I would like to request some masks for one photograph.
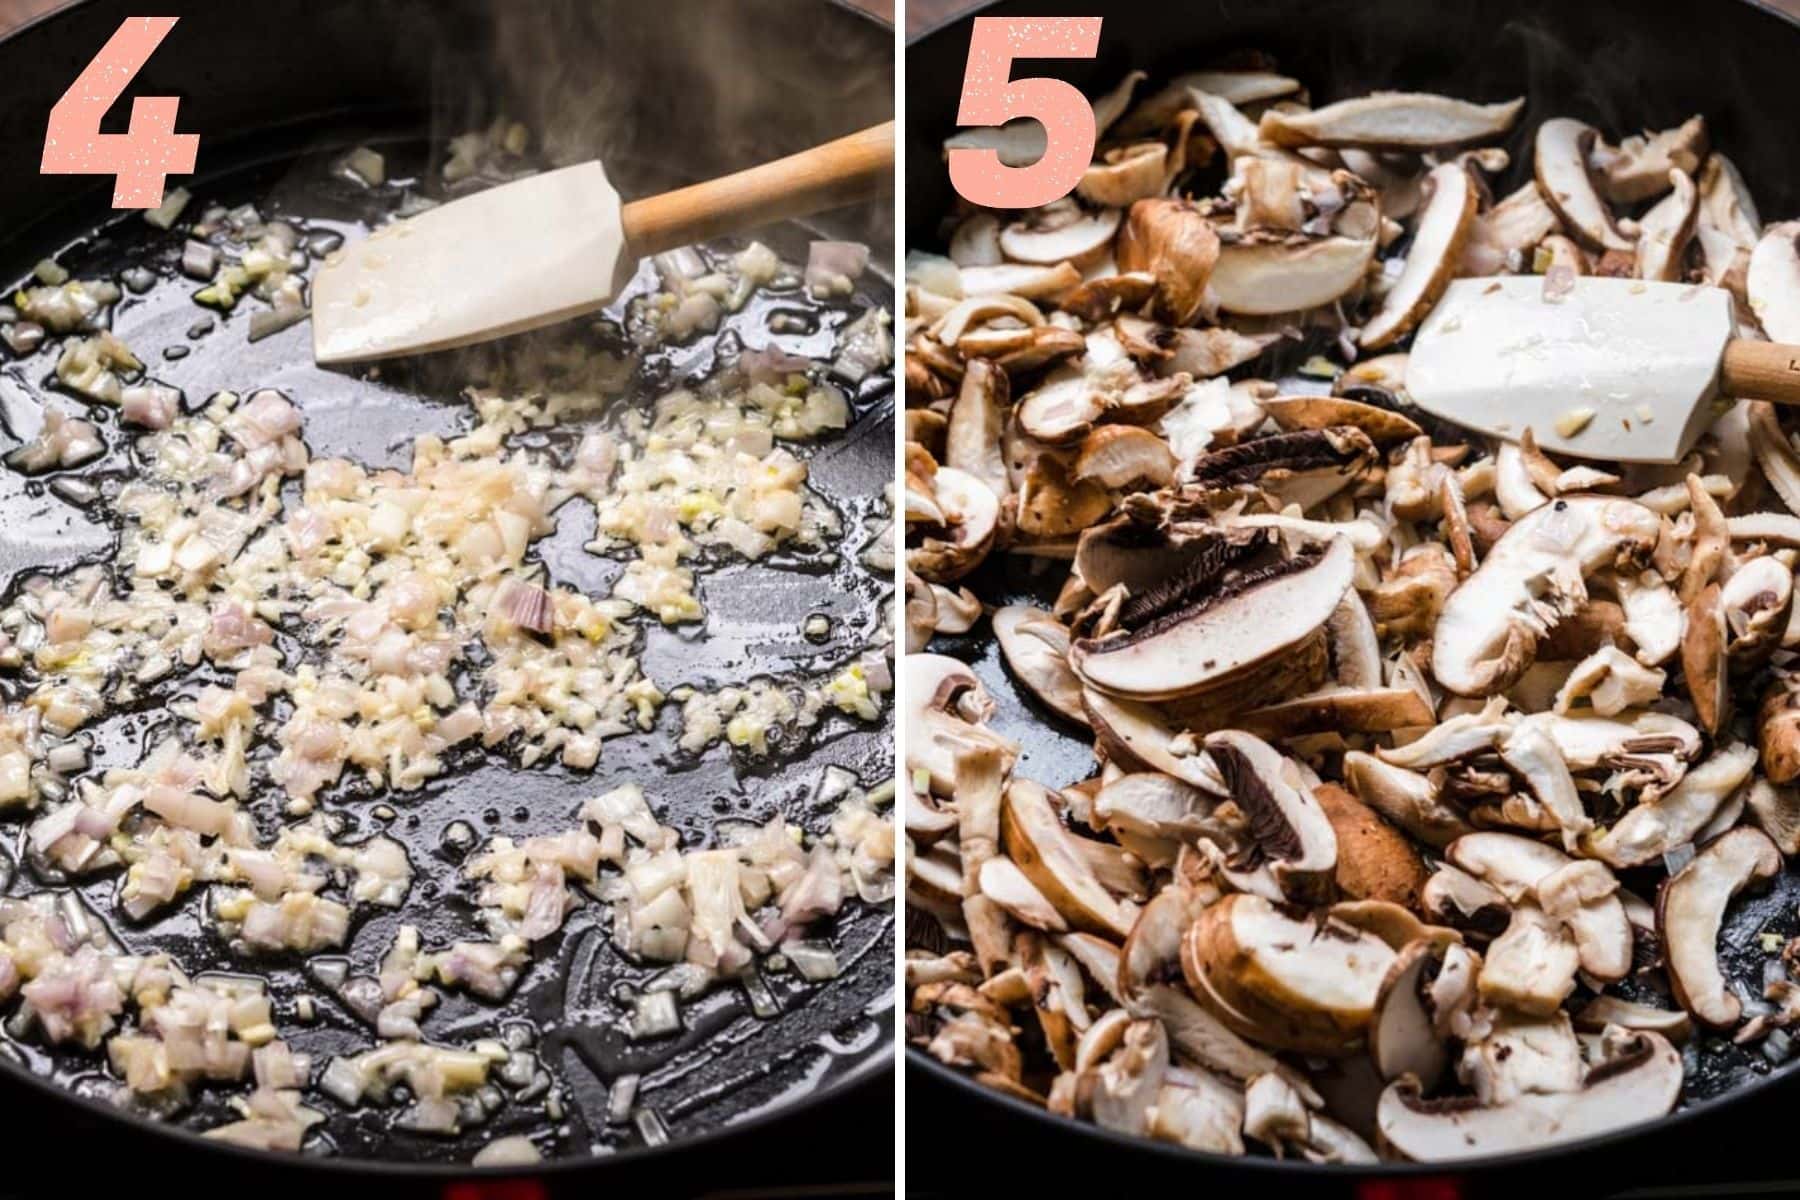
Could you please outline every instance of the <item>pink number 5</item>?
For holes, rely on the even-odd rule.
[[[174,129],[179,97],[135,97],[126,134],[102,133],[99,122],[178,21],[175,17],[134,17],[126,20],[51,110],[41,168],[43,174],[115,174],[114,208],[156,208],[161,204],[167,175],[193,173],[200,139],[194,134],[177,134]]]
[[[1075,85],[1049,78],[1010,79],[1015,58],[1092,58],[1097,54],[1102,18],[979,18],[975,19],[957,120],[960,125],[997,126],[1019,117],[1034,118],[1045,128],[1046,148],[1041,158],[1027,166],[1005,166],[994,149],[959,148],[949,151],[949,173],[954,189],[973,204],[996,208],[1032,208],[1060,199],[1075,188],[1090,162],[1096,139],[1096,123],[1090,104]]]

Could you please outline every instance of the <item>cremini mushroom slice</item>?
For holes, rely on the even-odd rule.
[[[1476,216],[1479,191],[1468,171],[1456,163],[1448,163],[1432,169],[1425,180],[1426,197],[1418,217],[1416,231],[1401,274],[1382,299],[1381,307],[1362,329],[1358,344],[1365,350],[1380,350],[1400,340],[1421,322],[1446,289],[1454,275]]]
[[[1060,932],[1067,929],[1067,924],[1054,906],[1009,857],[993,857],[982,863],[979,869],[980,892],[1026,926],[1051,932]]]
[[[932,324],[929,331],[938,344],[949,346],[961,343],[966,332],[990,322],[1005,319],[1024,327],[1043,326],[1045,319],[1041,311],[1030,301],[1019,296],[1003,294],[973,295],[959,301]]]
[[[1527,1016],[1503,1011],[1494,1015],[1486,1032],[1465,1046],[1458,1064],[1458,1074],[1467,1081],[1477,1102],[1489,1106],[1507,1104],[1523,1095],[1570,1092],[1579,1088],[1584,1074],[1581,1049],[1567,1014],[1560,1012],[1543,1016]]]
[[[997,266],[1003,263],[1004,259],[999,240],[1000,222],[995,214],[983,211],[972,214],[957,225],[949,240],[948,257],[959,267],[976,267]]]
[[[1608,645],[1600,648],[1572,668],[1556,694],[1554,711],[1567,714],[1581,701],[1599,716],[1614,716],[1629,709],[1648,704],[1661,696],[1666,678],[1665,672],[1645,666],[1615,646]]]
[[[1505,1105],[1475,1106],[1458,1097],[1425,1100],[1416,1081],[1398,1080],[1383,1092],[1376,1114],[1381,1137],[1394,1149],[1416,1161],[1437,1162],[1486,1157],[1578,1140],[1654,1119],[1672,1110],[1681,1092],[1683,1070],[1680,1054],[1658,1033],[1638,1032],[1610,1059],[1588,1070],[1577,1091],[1523,1094]]]
[[[1240,489],[1254,486],[1277,498],[1283,504],[1310,508],[1347,488],[1372,465],[1376,457],[1372,442],[1359,430],[1348,426],[1280,433],[1251,439],[1204,455],[1189,466],[1185,477],[1196,488],[1209,490]]]
[[[979,599],[965,587],[953,590],[937,584],[928,584],[933,597],[933,630],[938,633],[961,634],[968,632],[980,618],[983,610]]]
[[[1069,668],[1067,661],[1069,638],[1068,630],[1048,612],[1022,605],[1008,605],[996,610],[992,617],[992,625],[1008,667],[1034,697],[1063,717],[1078,724],[1087,725],[1087,717],[1082,706],[1080,681]]]
[[[1737,1024],[1744,1006],[1728,985],[1718,960],[1717,940],[1726,907],[1738,892],[1774,877],[1782,871],[1782,854],[1766,834],[1757,829],[1742,827],[1729,831],[1700,851],[1692,861],[1671,877],[1658,895],[1656,912],[1671,988],[1677,1000],[1698,1022],[1718,1030]]]
[[[1163,1026],[1155,1020],[1138,1020],[1127,1026],[1119,1047],[1102,1065],[1083,1073],[1077,1083],[1076,1108],[1103,1128],[1139,1136],[1149,1131],[1152,1110],[1160,1095],[1169,1066],[1169,1041]]]
[[[1245,1124],[1245,1097],[1242,1091],[1205,1071],[1177,1068],[1166,1077],[1150,1119],[1149,1136],[1196,1150],[1238,1156],[1246,1152],[1241,1135]]]
[[[1074,467],[1074,479],[1095,484],[1112,491],[1152,489],[1171,486],[1175,482],[1176,460],[1167,443],[1155,434],[1138,426],[1113,424],[1101,426],[1089,432],[1082,442]]]
[[[1196,104],[1193,93],[1197,91],[1214,95],[1235,106],[1258,104],[1294,95],[1302,90],[1299,80],[1271,71],[1259,70],[1201,70],[1177,75],[1159,90],[1139,102],[1115,125],[1115,132],[1124,136],[1140,136],[1160,130],[1172,123],[1180,112],[1194,108]]]
[[[948,467],[936,470],[929,483],[929,493],[919,498],[930,503],[918,512],[922,520],[915,521],[913,477],[908,477],[907,566],[922,578],[932,583],[952,583],[973,571],[982,562],[993,545],[1000,517],[999,498],[985,482],[965,472]]]
[[[1800,221],[1789,221],[1769,226],[1753,250],[1747,270],[1746,285],[1749,306],[1757,321],[1771,340],[1789,343],[1800,342]]]
[[[1047,148],[1047,136],[1043,125],[1034,119],[1017,119],[998,126],[973,127],[962,130],[942,143],[946,154],[953,149],[987,149],[996,151],[1002,165],[1014,167],[1028,166],[1043,157]]]
[[[1655,800],[1637,804],[1602,834],[1589,840],[1587,852],[1608,865],[1621,869],[1644,865],[1694,838],[1732,794],[1742,786],[1756,766],[1756,748],[1743,744],[1728,744],[1703,763],[1688,770],[1673,788]]]
[[[1689,176],[1695,176],[1708,157],[1709,141],[1704,117],[1697,114],[1678,126],[1646,137],[1636,136],[1624,139],[1604,170],[1603,185],[1607,198],[1616,204],[1638,204],[1664,194],[1671,185],[1671,171],[1678,170]]]
[[[1565,848],[1572,852],[1594,824],[1586,812],[1569,767],[1553,740],[1532,717],[1513,726],[1500,746],[1500,759],[1519,777],[1536,800],[1554,821]]]
[[[1113,209],[1123,209],[1140,200],[1159,196],[1163,191],[1169,157],[1169,146],[1159,141],[1134,143],[1110,149],[1088,167],[1077,186],[1077,194],[1091,204]]]
[[[963,268],[960,273],[964,293],[969,296],[1008,294],[1032,300],[1055,297],[1079,285],[1082,281],[1081,272],[1070,262],[1041,265],[1011,263]]]
[[[1503,932],[1510,919],[1510,902],[1496,889],[1454,866],[1443,864],[1428,879],[1421,892],[1421,910],[1434,922],[1487,938]]]
[[[1080,269],[1095,264],[1108,254],[1123,217],[1119,209],[1104,209],[1093,212],[1085,211],[1071,201],[1061,201],[1029,213],[1023,218],[1004,227],[999,234],[999,245],[1006,258],[1014,262],[1052,266],[1066,262]]]
[[[1636,274],[1639,279],[1658,281],[1676,281],[1683,276],[1685,251],[1694,235],[1698,205],[1698,190],[1691,176],[1684,170],[1672,169],[1669,176],[1671,191],[1644,215],[1640,222],[1641,231],[1637,247]]]
[[[1416,911],[1428,875],[1422,860],[1410,841],[1375,811],[1339,785],[1325,783],[1311,789],[1314,797],[1329,821],[1337,842],[1337,860],[1334,877],[1338,892],[1351,899],[1385,900]]]
[[[1177,326],[1189,325],[1202,313],[1208,281],[1220,256],[1220,240],[1210,221],[1190,202],[1177,199],[1145,199],[1133,203],[1118,238],[1115,255],[1120,272],[1148,271],[1156,281],[1152,310],[1156,318]]]
[[[1338,844],[1332,823],[1297,766],[1260,739],[1240,731],[1224,730],[1208,735],[1203,745],[1224,780],[1229,795],[1248,818],[1250,838],[1282,894],[1296,903],[1317,903],[1331,898],[1338,859]]]
[[[1212,817],[1219,798],[1170,775],[1154,772],[1127,772],[1103,783],[1093,798],[1093,814],[1108,830],[1152,838],[1186,841],[1197,837],[1216,837],[1222,832],[1222,824]]]
[[[1599,131],[1573,118],[1560,117],[1545,121],[1537,129],[1534,151],[1535,180],[1543,196],[1560,218],[1567,232],[1592,250],[1634,251],[1634,242],[1620,231],[1607,204],[1598,191],[1589,158]]]
[[[908,569],[905,578],[904,627],[906,653],[911,654],[924,651],[937,627],[937,602],[934,587]]]
[[[1581,969],[1592,979],[1612,983],[1627,977],[1632,966],[1633,932],[1621,902],[1617,899],[1618,881],[1604,865],[1590,860],[1577,860],[1556,869],[1536,882],[1532,888],[1536,901],[1546,914],[1564,923],[1574,937]]]
[[[1209,278],[1211,293],[1221,311],[1248,316],[1292,313],[1328,305],[1361,284],[1376,250],[1376,238],[1333,235],[1318,237],[1302,235],[1260,235],[1223,242]]]
[[[1544,1016],[1555,1011],[1573,990],[1580,963],[1575,937],[1565,923],[1545,913],[1531,902],[1515,903],[1507,928],[1489,945],[1480,971],[1479,986],[1483,1001],[1525,1013]]]
[[[1350,585],[1355,556],[1348,542],[1339,538],[1321,553],[1290,559],[1233,589],[1158,617],[1139,628],[1122,630],[1096,639],[1078,639],[1071,648],[1070,663],[1088,685],[1126,699],[1155,700],[1189,696],[1224,685],[1318,635]],[[1271,612],[1283,614],[1279,622],[1266,619]]]
[[[1442,848],[1472,830],[1464,817],[1442,800],[1439,786],[1427,775],[1386,763],[1374,756],[1360,751],[1352,751],[1345,755],[1344,768],[1346,781],[1359,800],[1426,845]]]
[[[968,362],[960,390],[951,410],[945,436],[945,465],[976,478],[993,490],[998,498],[1004,498],[1009,490],[1005,461],[1000,451],[1000,442],[1009,403],[1009,385],[1007,373],[986,360],[975,358]]]
[[[1734,670],[1757,666],[1767,661],[1779,645],[1788,628],[1792,609],[1794,576],[1791,568],[1772,556],[1761,556],[1739,565],[1720,588],[1719,605],[1724,621],[1727,652]]]
[[[1562,227],[1557,210],[1551,207],[1537,183],[1533,181],[1526,183],[1478,216],[1466,242],[1458,269],[1459,276],[1483,277],[1507,271],[1520,271],[1530,266],[1533,249]]]
[[[1800,854],[1800,789],[1774,783],[1758,776],[1752,783],[1746,796],[1747,807],[1752,819],[1771,839],[1786,857]]]
[[[1677,1044],[1685,1042],[1693,1035],[1692,1021],[1687,1013],[1679,1009],[1668,1009],[1626,1000],[1602,993],[1574,1013],[1572,1020],[1576,1029],[1595,1033],[1602,1032],[1609,1026],[1630,1030],[1654,1032]]]
[[[1758,745],[1762,770],[1772,783],[1784,785],[1800,780],[1800,676],[1782,670],[1774,674],[1760,704],[1758,719]]]
[[[1043,454],[1032,462],[1019,489],[1017,497],[1017,529],[1026,538],[1046,542],[1073,537],[1103,518],[1110,506],[1110,497],[1105,489],[1095,483],[1074,478],[1071,464],[1061,455]]]
[[[1750,257],[1760,239],[1762,222],[1754,200],[1734,164],[1723,154],[1715,152],[1708,157],[1698,175],[1699,203],[1695,234],[1704,264],[1705,280],[1709,285],[1729,287],[1743,304],[1749,304],[1745,284]]]
[[[1437,1085],[1450,1063],[1443,1016],[1437,1010],[1432,984],[1443,965],[1448,947],[1422,938],[1406,945],[1397,954],[1380,983],[1369,1031],[1370,1057],[1381,1079],[1389,1081],[1411,1075],[1429,1090]]]
[[[1074,844],[1073,838],[1063,825],[1046,790],[1036,783],[1016,778],[1007,787],[1001,817],[1001,838],[1006,852],[1030,880],[1064,916],[1071,927],[1122,938],[1130,931],[1130,922],[1121,906],[1103,887]]]
[[[1280,1158],[1290,1148],[1307,1145],[1312,1136],[1310,1112],[1296,1090],[1281,1076],[1272,1074],[1256,1077],[1244,1090],[1243,1132],[1267,1146]]]
[[[1286,431],[1321,430],[1337,427],[1352,427],[1358,429],[1379,445],[1420,438],[1424,435],[1419,426],[1403,413],[1356,400],[1333,396],[1297,395],[1272,397],[1258,402],[1260,406],[1276,424]]]
[[[971,669],[959,660],[936,654],[907,654],[902,665],[907,701],[905,711],[906,765],[910,777],[925,772],[932,794],[949,797],[957,792],[957,757],[972,747],[988,746],[1001,752],[1008,767],[1019,749],[1014,743],[983,726],[995,711],[994,702]]]
[[[1155,291],[1157,278],[1149,271],[1134,271],[1102,276],[1079,283],[1062,292],[1057,299],[1058,307],[1064,312],[1092,324],[1112,319],[1122,313],[1135,313],[1146,305]]]
[[[1256,895],[1232,894],[1206,909],[1182,939],[1181,961],[1190,990],[1223,1021],[1246,1037],[1298,1053],[1335,1057],[1353,1053],[1364,1045],[1380,984],[1396,955],[1372,934],[1308,916],[1296,916]]]
[[[1524,98],[1486,105],[1425,93],[1385,92],[1343,101],[1304,113],[1289,113],[1272,108],[1263,114],[1259,127],[1261,137],[1274,145],[1295,148],[1319,146],[1391,151],[1402,150],[1447,150],[1496,139],[1506,134],[1525,104]]]
[[[1628,500],[1585,496],[1558,498],[1517,519],[1475,572],[1446,602],[1433,638],[1432,672],[1439,684],[1462,696],[1490,696],[1513,684],[1534,659],[1542,633],[1586,604],[1585,578],[1598,570],[1627,567],[1647,560],[1661,532],[1657,516],[1649,510]]]
[[[1188,328],[1172,330],[1167,343],[1168,357],[1158,364],[1157,371],[1165,374],[1186,373],[1196,380],[1211,378],[1253,361],[1283,338],[1280,332],[1255,334],[1222,327]]]

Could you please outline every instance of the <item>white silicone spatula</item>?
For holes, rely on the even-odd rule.
[[[888,122],[771,163],[662,195],[622,204],[599,162],[591,161],[496,186],[385,227],[326,260],[312,284],[314,355],[320,364],[367,360],[464,345],[561,321],[602,308],[629,277],[638,259],[689,244],[870,199],[893,188],[894,124]]]
[[[1492,435],[1515,440],[1529,427],[1541,447],[1577,457],[1656,463],[1678,462],[1712,421],[1718,396],[1800,404],[1800,347],[1733,338],[1732,296],[1720,288],[1603,277],[1580,277],[1567,292],[1539,276],[1455,280],[1425,321],[1407,359],[1406,388],[1413,402],[1438,416]]]

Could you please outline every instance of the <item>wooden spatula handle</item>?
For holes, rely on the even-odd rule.
[[[1763,400],[1789,404],[1800,404],[1800,346],[1740,339],[1728,342],[1721,364],[1721,389],[1725,395],[1738,398]]]
[[[863,201],[892,192],[895,122],[889,121],[785,158],[724,177],[626,204],[621,213],[628,251],[639,258],[712,238]]]

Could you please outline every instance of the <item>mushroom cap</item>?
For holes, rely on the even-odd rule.
[[[1421,858],[1409,839],[1341,786],[1324,783],[1311,790],[1330,823],[1337,840],[1336,884],[1340,893],[1353,899],[1384,899],[1416,911],[1428,876]]]

